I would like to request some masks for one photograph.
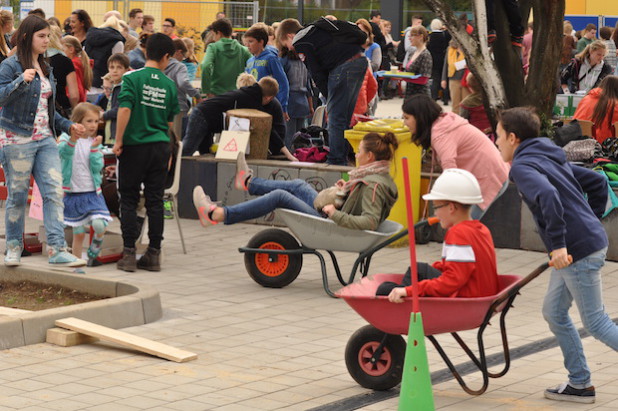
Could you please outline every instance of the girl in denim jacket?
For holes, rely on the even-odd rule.
[[[39,188],[43,199],[44,223],[47,235],[49,263],[54,265],[83,266],[86,262],[75,257],[66,251],[63,222],[63,211],[60,161],[55,138],[56,132],[63,131],[79,137],[85,132],[84,127],[70,122],[55,112],[55,82],[49,66],[43,58],[49,44],[50,25],[39,17],[32,15],[23,20],[15,34],[17,53],[2,62],[0,68],[0,159],[6,175],[9,194],[6,207],[5,219],[7,251],[5,259],[5,266],[19,266],[23,245],[24,218],[31,173]]]

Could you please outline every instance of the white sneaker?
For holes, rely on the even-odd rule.
[[[4,259],[5,266],[12,267],[19,266],[21,258],[22,250],[21,244],[16,240],[11,240],[7,242],[6,249],[6,255]]]
[[[253,174],[253,170],[249,168],[246,162],[244,152],[239,152],[237,158],[235,179],[234,180],[234,186],[237,190],[244,191],[248,191],[248,181],[252,178]]]
[[[63,248],[57,249],[49,246],[48,253],[48,264],[55,266],[78,267],[85,266],[87,262],[85,260],[77,258],[77,257],[69,253]]]
[[[216,209],[216,203],[211,200],[209,196],[205,194],[201,186],[195,186],[193,193],[193,202],[195,207],[197,211],[200,222],[203,227],[207,227],[219,223],[209,218],[209,213]]]

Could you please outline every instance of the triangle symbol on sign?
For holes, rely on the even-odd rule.
[[[226,151],[230,151],[234,152],[239,150],[238,149],[237,144],[235,139],[231,139],[224,147],[223,150]]]

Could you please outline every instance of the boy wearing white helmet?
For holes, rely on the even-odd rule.
[[[417,268],[419,283],[419,296],[454,297],[482,297],[496,294],[498,290],[497,266],[493,240],[487,227],[478,221],[471,218],[471,205],[483,203],[480,186],[474,175],[464,169],[446,169],[436,181],[429,194],[424,195],[423,199],[433,201],[433,207],[442,227],[447,230],[444,240],[441,259],[430,266],[424,263],[419,263]],[[402,303],[405,297],[412,295],[410,270],[408,270],[401,285],[385,282],[378,287],[377,295],[388,295],[389,301],[396,303]]]

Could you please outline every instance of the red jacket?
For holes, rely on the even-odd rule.
[[[375,96],[377,92],[378,85],[376,80],[370,68],[368,66],[365,76],[364,80],[362,84],[354,110],[354,114],[366,115],[368,110],[368,105]]]
[[[594,120],[592,119],[595,107],[599,100],[602,90],[601,88],[594,88],[581,100],[573,116],[574,119],[592,121]],[[593,129],[593,137],[600,143],[610,137],[614,137],[615,133],[611,124],[618,122],[618,101],[616,101],[613,112],[607,112],[600,125],[595,125]]]
[[[453,297],[481,297],[495,295],[498,291],[498,285],[497,266],[494,245],[491,234],[486,226],[476,220],[469,220],[456,224],[447,231],[443,245],[442,260],[434,263],[433,267],[443,272],[435,279],[425,280],[418,283],[420,296]],[[412,285],[406,288],[408,296],[412,296]]]

